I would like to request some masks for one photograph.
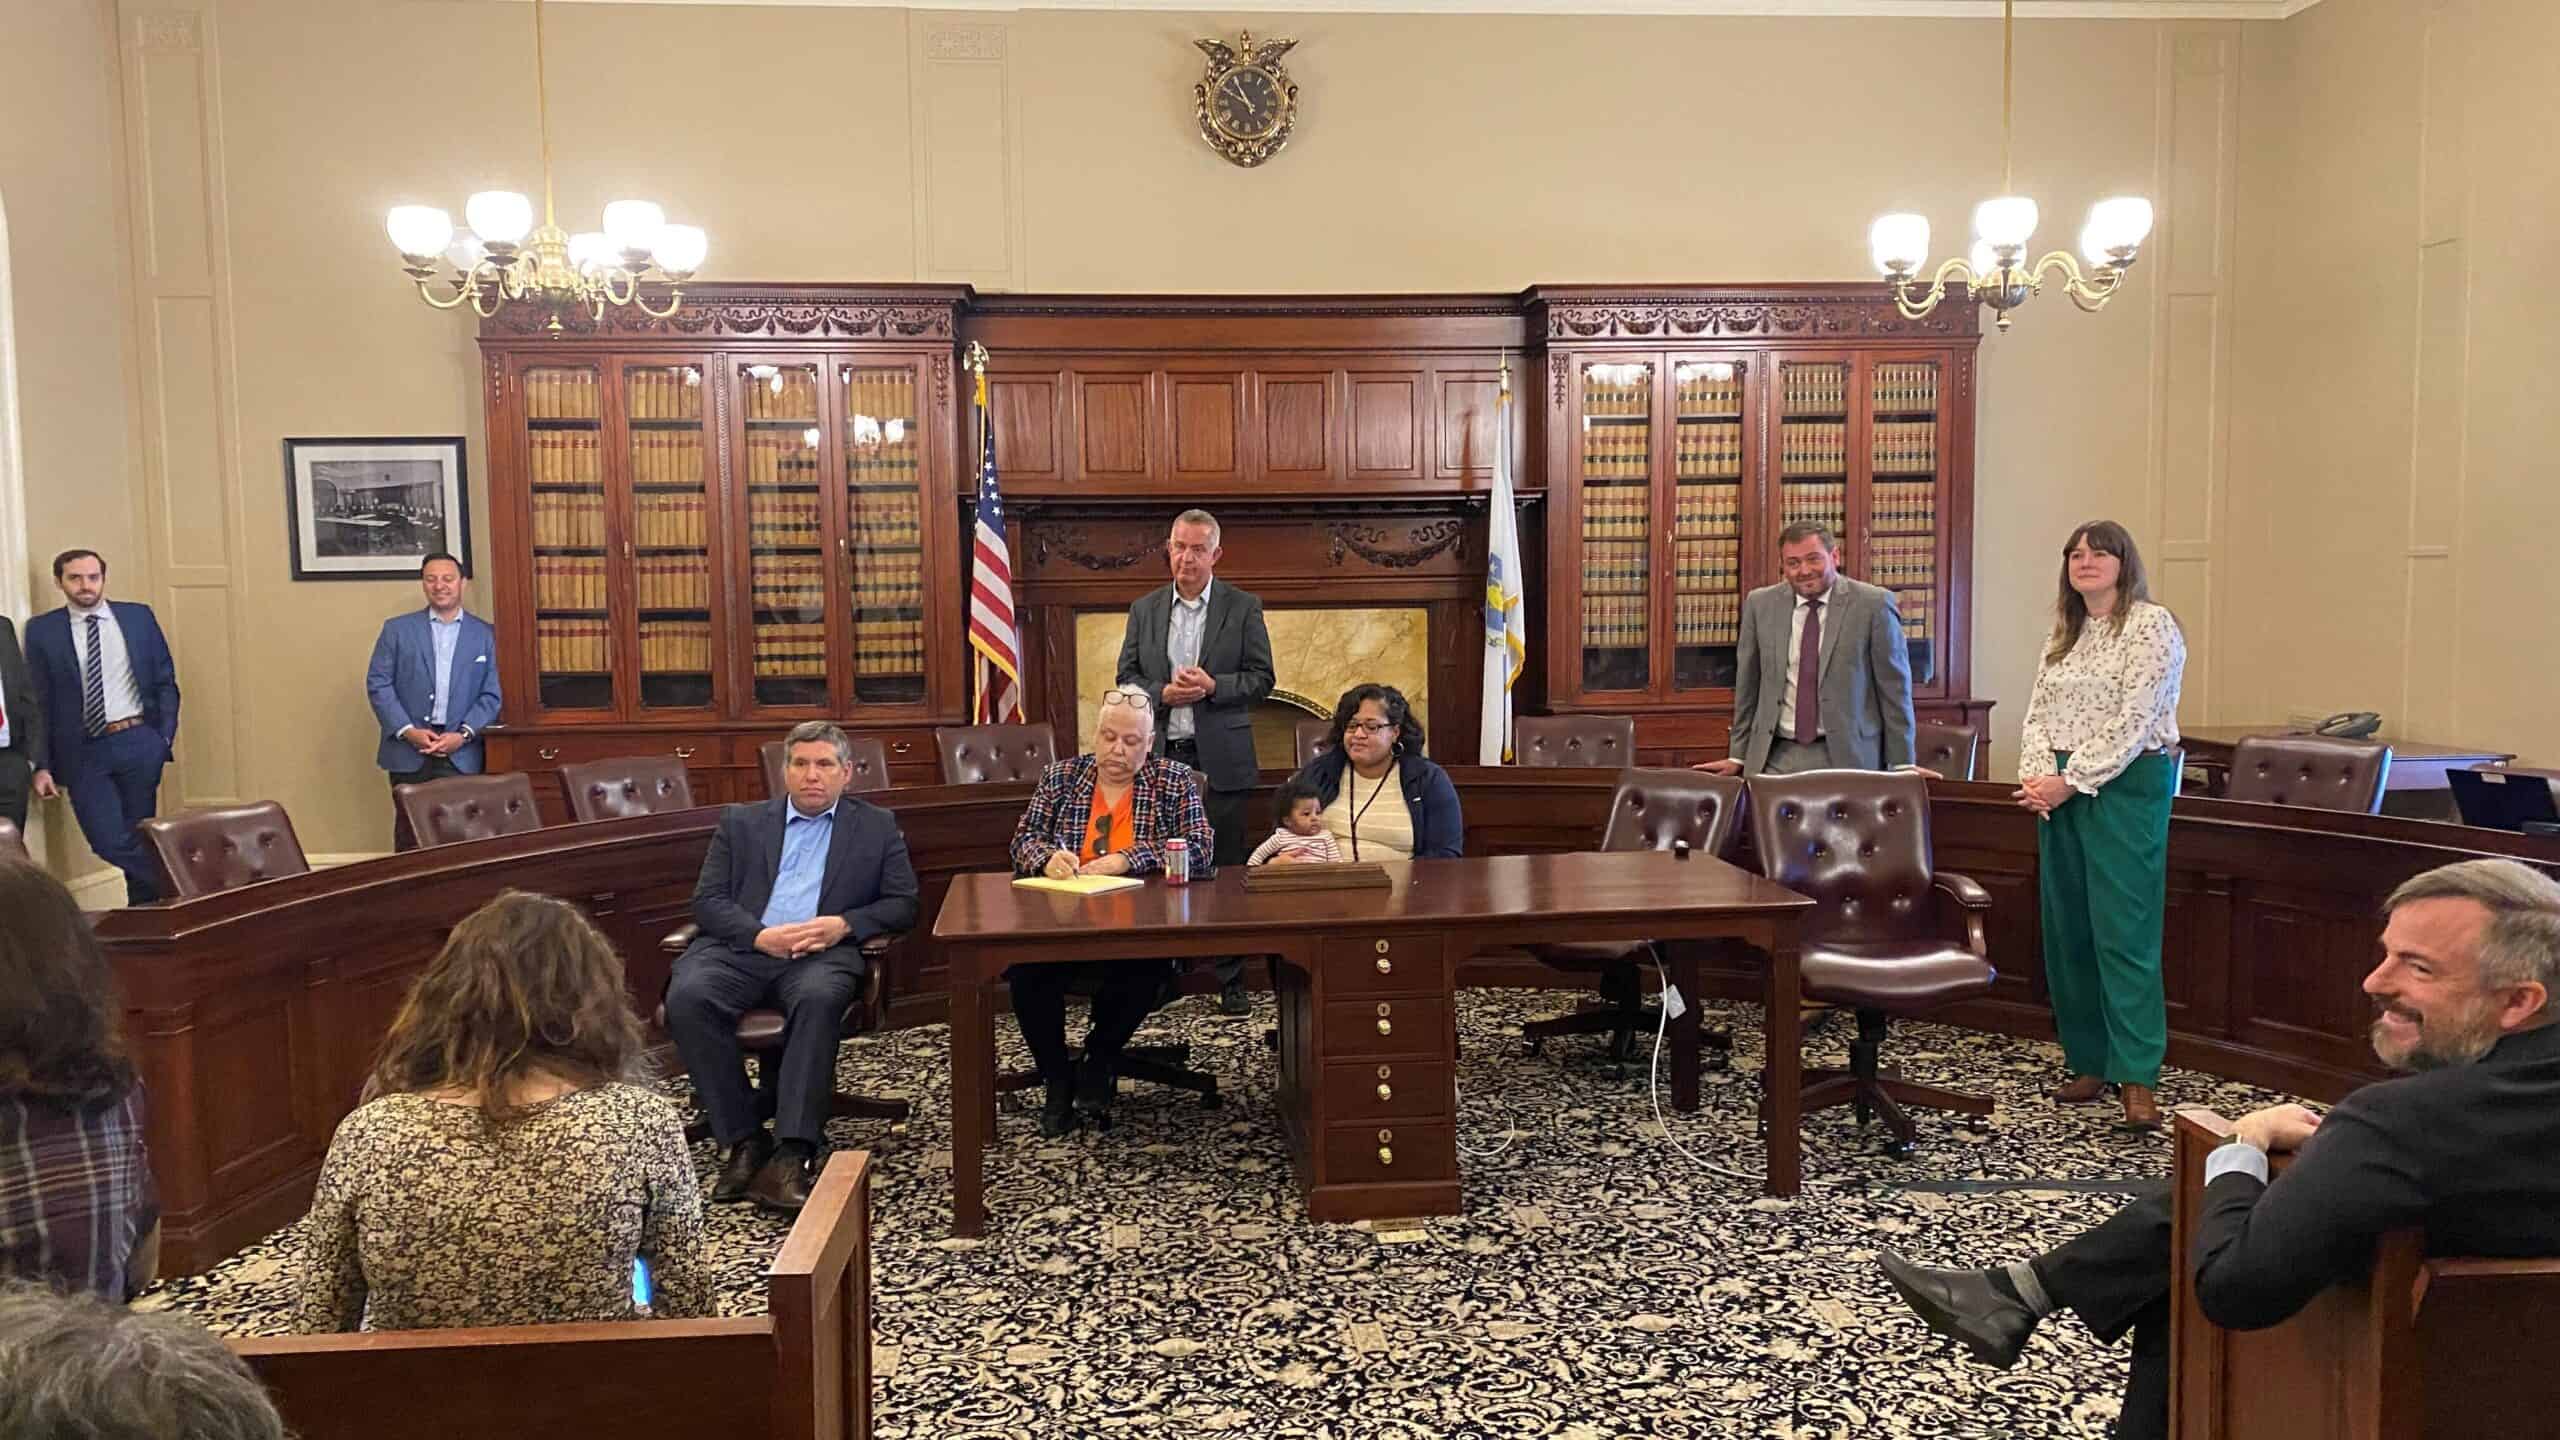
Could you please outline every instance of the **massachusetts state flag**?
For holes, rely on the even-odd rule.
[[[975,399],[981,436],[981,465],[976,507],[967,637],[972,653],[976,723],[1020,723],[1024,718],[1019,656],[1020,646],[1012,593],[1009,554],[999,487],[984,372],[975,377]]]
[[[1500,765],[1512,759],[1512,689],[1525,665],[1525,578],[1518,540],[1509,449],[1510,370],[1505,363],[1496,418],[1496,458],[1489,524],[1488,569],[1485,608],[1483,694],[1479,760],[1484,765]]]

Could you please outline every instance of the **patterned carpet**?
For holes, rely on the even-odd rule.
[[[940,1026],[861,1040],[844,1052],[848,1085],[915,1098],[913,1123],[837,1122],[834,1140],[876,1152],[877,1434],[902,1440],[1064,1440],[1102,1435],[1490,1440],[1494,1437],[2102,1437],[2115,1413],[2126,1359],[2068,1319],[2045,1326],[2018,1369],[1996,1373],[1959,1358],[1899,1309],[1872,1260],[1887,1245],[1936,1263],[1983,1263],[2045,1248],[2112,1212],[2125,1179],[2165,1173],[2166,1138],[2114,1135],[2107,1107],[2064,1110],[2044,1098],[2060,1063],[2052,1046],[1898,1022],[1886,1054],[1913,1078],[1996,1096],[2000,1109],[1983,1131],[1924,1116],[1920,1154],[1906,1163],[1883,1157],[1840,1108],[1806,1124],[1806,1194],[1782,1203],[1710,1167],[1758,1172],[1749,1108],[1759,1054],[1756,1006],[1730,1008],[1741,1069],[1710,1076],[1703,1109],[1662,1130],[1641,1063],[1616,1080],[1594,1040],[1551,1042],[1540,1058],[1523,1054],[1519,1024],[1558,1009],[1561,997],[1495,992],[1461,997],[1461,1125],[1467,1213],[1388,1235],[1303,1221],[1271,1102],[1267,995],[1251,1020],[1224,1020],[1200,997],[1159,1012],[1141,1039],[1186,1038],[1229,1094],[1226,1110],[1207,1114],[1189,1096],[1126,1088],[1113,1131],[1041,1142],[1028,1113],[1006,1105],[989,1161],[990,1236],[949,1237],[947,1049]],[[223,1334],[273,1332],[298,1246],[289,1229],[205,1275],[160,1286],[140,1303],[194,1314]],[[787,1226],[743,1206],[718,1207],[712,1226],[728,1314],[762,1310],[761,1275]],[[2281,1096],[2173,1071],[2162,1100],[2239,1112]],[[1843,1016],[1807,1048],[1837,1058],[1850,1027]],[[1007,1024],[1008,1065],[1025,1063]]]

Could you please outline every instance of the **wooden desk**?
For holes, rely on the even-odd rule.
[[[1763,1081],[1771,1103],[1766,1192],[1787,1197],[1799,1191],[1798,929],[1811,900],[1709,857],[1588,852],[1421,861],[1389,866],[1392,888],[1311,893],[1247,893],[1241,866],[1184,887],[1160,882],[1087,898],[1015,887],[1008,873],[954,878],[932,929],[948,967],[952,1048],[954,1233],[980,1235],[985,1221],[983,1152],[995,1129],[994,990],[1011,964],[1260,953],[1279,957],[1281,1105],[1309,1215],[1326,1221],[1456,1212],[1461,1205],[1455,1131],[1455,995],[1459,962],[1479,949],[1553,940],[1735,939],[1768,955],[1761,988],[1770,1019]],[[1696,1107],[1694,1003],[1678,1022],[1692,1032],[1675,1073],[1675,1102]],[[1686,995],[1699,994],[1695,974],[1673,974]]]
[[[2420,819],[2458,819],[2458,813],[2451,798],[2446,772],[2482,764],[2505,765],[2516,755],[2476,746],[2439,746],[2375,736],[2373,740],[2393,746],[2392,763],[2386,781],[2382,813]],[[2256,736],[2279,737],[2304,734],[2297,727],[2277,725],[2210,726],[2181,731],[2188,764],[2209,770],[2208,793],[2217,799],[2225,795],[2233,753],[2240,740]]]

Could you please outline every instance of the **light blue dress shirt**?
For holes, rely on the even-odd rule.
[[[430,608],[427,612],[433,649],[432,689],[428,717],[429,723],[439,728],[447,727],[452,666],[458,640],[461,612],[457,612],[452,620],[442,620]]]
[[[772,892],[760,920],[764,927],[805,922],[815,917],[833,832],[833,810],[814,817],[803,815],[786,800],[786,827],[782,854]]]
[[[1199,665],[1212,580],[1205,583],[1198,599],[1185,601],[1177,588],[1173,596],[1168,633],[1168,660],[1175,669]],[[1170,707],[1166,715],[1166,738],[1170,740],[1194,739],[1196,735],[1195,707],[1190,704]]]

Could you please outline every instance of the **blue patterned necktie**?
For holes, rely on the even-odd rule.
[[[85,633],[86,657],[83,691],[83,717],[87,736],[95,738],[102,736],[106,724],[103,677],[100,647],[100,617],[94,614],[87,617]]]

